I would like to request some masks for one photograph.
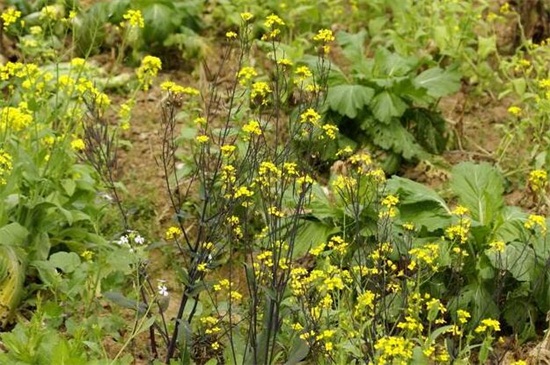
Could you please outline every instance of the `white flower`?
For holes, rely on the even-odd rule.
[[[167,287],[163,283],[159,283],[158,287],[157,285],[159,295],[163,296],[167,296],[169,295]]]
[[[145,239],[140,235],[138,234],[137,233],[134,239],[134,242],[137,244],[141,245],[145,243]]]
[[[126,235],[122,235],[124,236],[121,236],[117,242],[120,245],[127,245],[129,244],[129,240],[127,236]]]

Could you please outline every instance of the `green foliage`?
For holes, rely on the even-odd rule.
[[[337,114],[331,114],[337,121],[343,133],[360,143],[368,142],[392,154],[410,160],[425,158],[428,153],[441,153],[446,146],[445,120],[434,110],[440,97],[450,95],[459,89],[460,74],[453,68],[443,69],[427,59],[411,56],[404,56],[381,47],[377,49],[372,58],[367,57],[364,45],[366,36],[364,32],[353,35],[341,31],[337,37],[349,67],[349,75],[335,66],[329,76],[330,86],[327,98],[327,108]]]
[[[539,300],[542,283],[549,279],[539,274],[544,271],[548,257],[546,223],[541,216],[540,226],[528,223],[535,219],[516,208],[504,205],[504,182],[500,173],[488,164],[476,164],[465,162],[454,167],[450,183],[450,187],[461,207],[467,210],[451,212],[442,198],[429,188],[402,178],[392,178],[387,186],[401,198],[400,219],[421,228],[419,239],[440,241],[442,233],[451,245],[447,248],[452,261],[442,261],[445,270],[434,274],[433,281],[444,283],[443,295],[451,297],[450,308],[470,308],[475,322],[483,318],[503,316],[516,333],[522,333],[525,338],[533,336],[532,323],[550,309],[548,300]],[[530,309],[524,311],[513,311],[519,300]],[[451,232],[462,232],[466,235],[462,239]],[[515,300],[504,300],[511,295]]]

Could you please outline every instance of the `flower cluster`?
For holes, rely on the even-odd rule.
[[[140,67],[136,71],[137,77],[144,90],[147,91],[152,84],[153,80],[157,75],[159,71],[162,67],[162,63],[160,59],[153,56],[147,55],[142,59]]]
[[[529,175],[528,179],[529,185],[533,192],[540,192],[545,190],[548,183],[548,176],[546,171],[544,170],[538,169],[530,172]]]
[[[335,38],[332,31],[328,29],[322,29],[318,31],[318,32],[313,38],[314,41],[322,43],[322,53],[327,54],[330,52],[330,46],[327,44],[335,40]]]
[[[285,24],[281,18],[274,14],[270,14],[266,19],[264,23],[264,26],[269,29],[269,32],[265,34],[262,36],[262,40],[274,40],[281,32],[278,26],[282,26],[285,25]]]
[[[546,234],[547,228],[546,221],[545,217],[541,216],[542,215],[531,214],[525,222],[524,227],[528,229],[533,230],[537,227],[539,228],[542,234]]]
[[[0,148],[0,186],[5,185],[7,182],[7,178],[10,174],[12,170],[13,166],[12,161],[12,156],[3,149]]]
[[[23,102],[19,107],[8,107],[0,108],[0,130],[4,131],[7,130],[20,131],[30,125],[33,121],[33,117],[30,113],[26,106]]]
[[[161,84],[161,89],[170,93],[174,95],[180,96],[185,94],[186,95],[195,96],[200,94],[199,90],[196,89],[192,87],[185,87],[177,84],[171,81],[166,81]]]
[[[130,9],[123,15],[123,19],[127,21],[122,23],[121,22],[121,27],[125,27],[126,23],[131,27],[144,28],[145,24],[143,16],[140,10],[134,10]]]
[[[252,89],[250,93],[251,101],[255,104],[264,106],[268,104],[269,102],[268,96],[272,93],[272,91],[268,83],[263,81],[259,81],[252,84]]]
[[[21,16],[21,12],[17,10],[13,7],[8,7],[0,16],[3,22],[3,28],[6,32],[7,31],[9,26],[15,23]]]

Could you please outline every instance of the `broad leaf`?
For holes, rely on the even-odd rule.
[[[499,172],[493,167],[487,163],[476,164],[469,162],[465,162],[454,167],[452,171],[451,188],[458,197],[461,204],[470,210],[472,218],[476,220],[482,225],[491,224],[502,209],[504,204],[503,193],[504,192],[503,179]]]
[[[73,252],[58,252],[50,255],[49,261],[57,268],[61,270],[66,273],[70,273],[74,271],[81,264],[81,260],[77,254]]]
[[[394,176],[389,180],[387,185],[388,191],[399,196],[400,203],[399,207],[401,220],[412,223],[419,227],[424,226],[431,232],[448,226],[451,217],[449,208],[444,200],[434,191],[426,186],[408,179]]]
[[[375,123],[366,129],[375,144],[384,149],[392,151],[406,159],[410,160],[415,158],[420,159],[424,158],[427,159],[428,155],[417,142],[414,137],[401,123],[398,119],[392,119],[389,124]],[[362,126],[366,126],[364,122]]]
[[[460,74],[456,71],[444,70],[438,67],[426,70],[417,76],[414,81],[416,86],[426,89],[428,94],[429,95],[435,98],[439,98],[445,96],[450,95],[458,91],[460,87]]]
[[[392,78],[398,76],[403,76],[410,72],[413,66],[417,63],[417,59],[412,57],[407,58],[403,57],[397,53],[391,52],[384,48],[379,48],[375,55],[375,67],[377,71],[377,75],[383,77]]]
[[[407,104],[398,96],[388,91],[382,91],[374,97],[370,103],[370,107],[372,108],[373,115],[379,120],[385,123],[389,123],[394,116],[398,118],[403,115],[407,108]]]
[[[327,98],[328,103],[331,109],[352,119],[356,118],[358,114],[371,100],[374,94],[374,90],[368,87],[360,85],[338,85],[329,88]]]
[[[293,255],[294,258],[302,257],[312,248],[317,246],[321,243],[325,243],[330,235],[338,231],[336,228],[328,226],[322,223],[314,221],[305,220],[301,224],[295,239]]]
[[[516,242],[518,241],[508,244],[503,252],[498,252],[491,250],[486,251],[487,256],[493,266],[497,269],[508,271],[517,281],[530,281],[534,280],[533,274],[535,267],[535,254],[532,248],[522,242]]]
[[[177,23],[174,22],[178,20],[175,16],[173,9],[165,4],[159,3],[154,3],[142,9],[143,17],[146,25],[144,31],[144,40],[148,43],[162,43],[176,29]]]
[[[18,223],[14,222],[4,226],[0,228],[0,245],[14,246],[21,245],[24,241],[28,235],[27,229],[22,226]]]
[[[413,204],[423,202],[433,202],[435,205],[440,207],[445,214],[450,215],[450,210],[444,200],[432,189],[424,185],[408,179],[396,176],[393,176],[387,183],[387,188],[391,191],[399,195],[400,204]]]
[[[341,31],[336,34],[336,38],[338,43],[342,48],[342,50],[346,58],[353,63],[357,62],[364,58],[365,51],[364,46],[366,39],[367,34],[365,30],[361,30],[360,32],[354,34]]]

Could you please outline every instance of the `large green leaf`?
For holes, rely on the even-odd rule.
[[[517,207],[513,207],[505,206],[498,217],[494,230],[494,234],[495,238],[504,242],[511,242],[520,238],[521,238],[525,231],[524,224],[527,214]]]
[[[503,252],[498,252],[490,250],[487,251],[487,255],[492,265],[497,269],[508,271],[517,281],[533,281],[533,275],[535,268],[535,254],[532,248],[522,242],[516,242],[518,241],[508,244]]]
[[[417,87],[425,88],[431,97],[438,98],[452,94],[458,91],[460,87],[460,74],[458,71],[444,70],[438,67],[435,67],[427,70],[418,75],[415,79],[415,83]]]
[[[382,91],[374,97],[370,103],[372,110],[374,116],[380,121],[385,123],[389,123],[394,116],[398,118],[403,115],[407,108],[407,104],[398,96],[388,91]]]
[[[21,245],[24,241],[28,235],[27,229],[22,226],[18,223],[14,222],[6,225],[0,228],[0,245],[14,246]]]
[[[403,76],[410,72],[411,70],[417,62],[417,59],[413,57],[406,58],[402,56],[397,53],[391,52],[384,48],[380,48],[376,51],[375,58],[375,69],[377,70],[376,75],[388,78],[392,78],[398,76]]]
[[[367,133],[371,136],[373,142],[380,147],[386,150],[390,150],[408,160],[416,158],[421,159],[427,159],[428,155],[417,142],[414,137],[401,123],[398,119],[392,119],[388,124],[378,123],[375,122],[368,125],[364,122],[362,125]]]
[[[346,58],[353,63],[359,62],[361,60],[365,57],[365,51],[364,46],[366,39],[367,34],[364,29],[359,32],[354,34],[341,31],[336,34],[336,38],[338,43],[339,43]]]
[[[423,202],[433,202],[437,206],[439,206],[442,212],[446,213],[446,215],[450,215],[450,210],[444,200],[432,189],[424,185],[408,179],[396,176],[393,176],[387,183],[387,188],[391,191],[399,195],[400,204],[413,204]]]
[[[387,185],[388,191],[399,196],[400,203],[399,207],[401,220],[414,223],[417,227],[425,226],[428,231],[432,232],[445,227],[450,223],[450,210],[444,200],[434,191],[428,187],[408,179],[394,176],[388,181]]]
[[[159,3],[153,3],[147,6],[142,9],[143,17],[146,25],[144,29],[144,40],[149,43],[162,43],[170,34],[174,32],[180,20],[176,15],[172,6],[166,5],[168,4],[157,2]]]
[[[504,204],[503,193],[504,192],[503,179],[499,172],[493,167],[487,163],[476,164],[469,162],[464,162],[454,167],[452,171],[451,188],[458,197],[461,204],[470,210],[472,218],[476,220],[482,225],[487,225],[492,223],[502,209]]]
[[[295,239],[293,257],[297,258],[302,257],[312,248],[317,246],[321,243],[325,243],[330,235],[336,233],[338,229],[316,221],[304,220],[301,224]]]
[[[338,85],[329,88],[327,98],[328,103],[331,109],[352,119],[356,118],[358,114],[371,100],[374,94],[374,90],[368,87],[360,85]]]

